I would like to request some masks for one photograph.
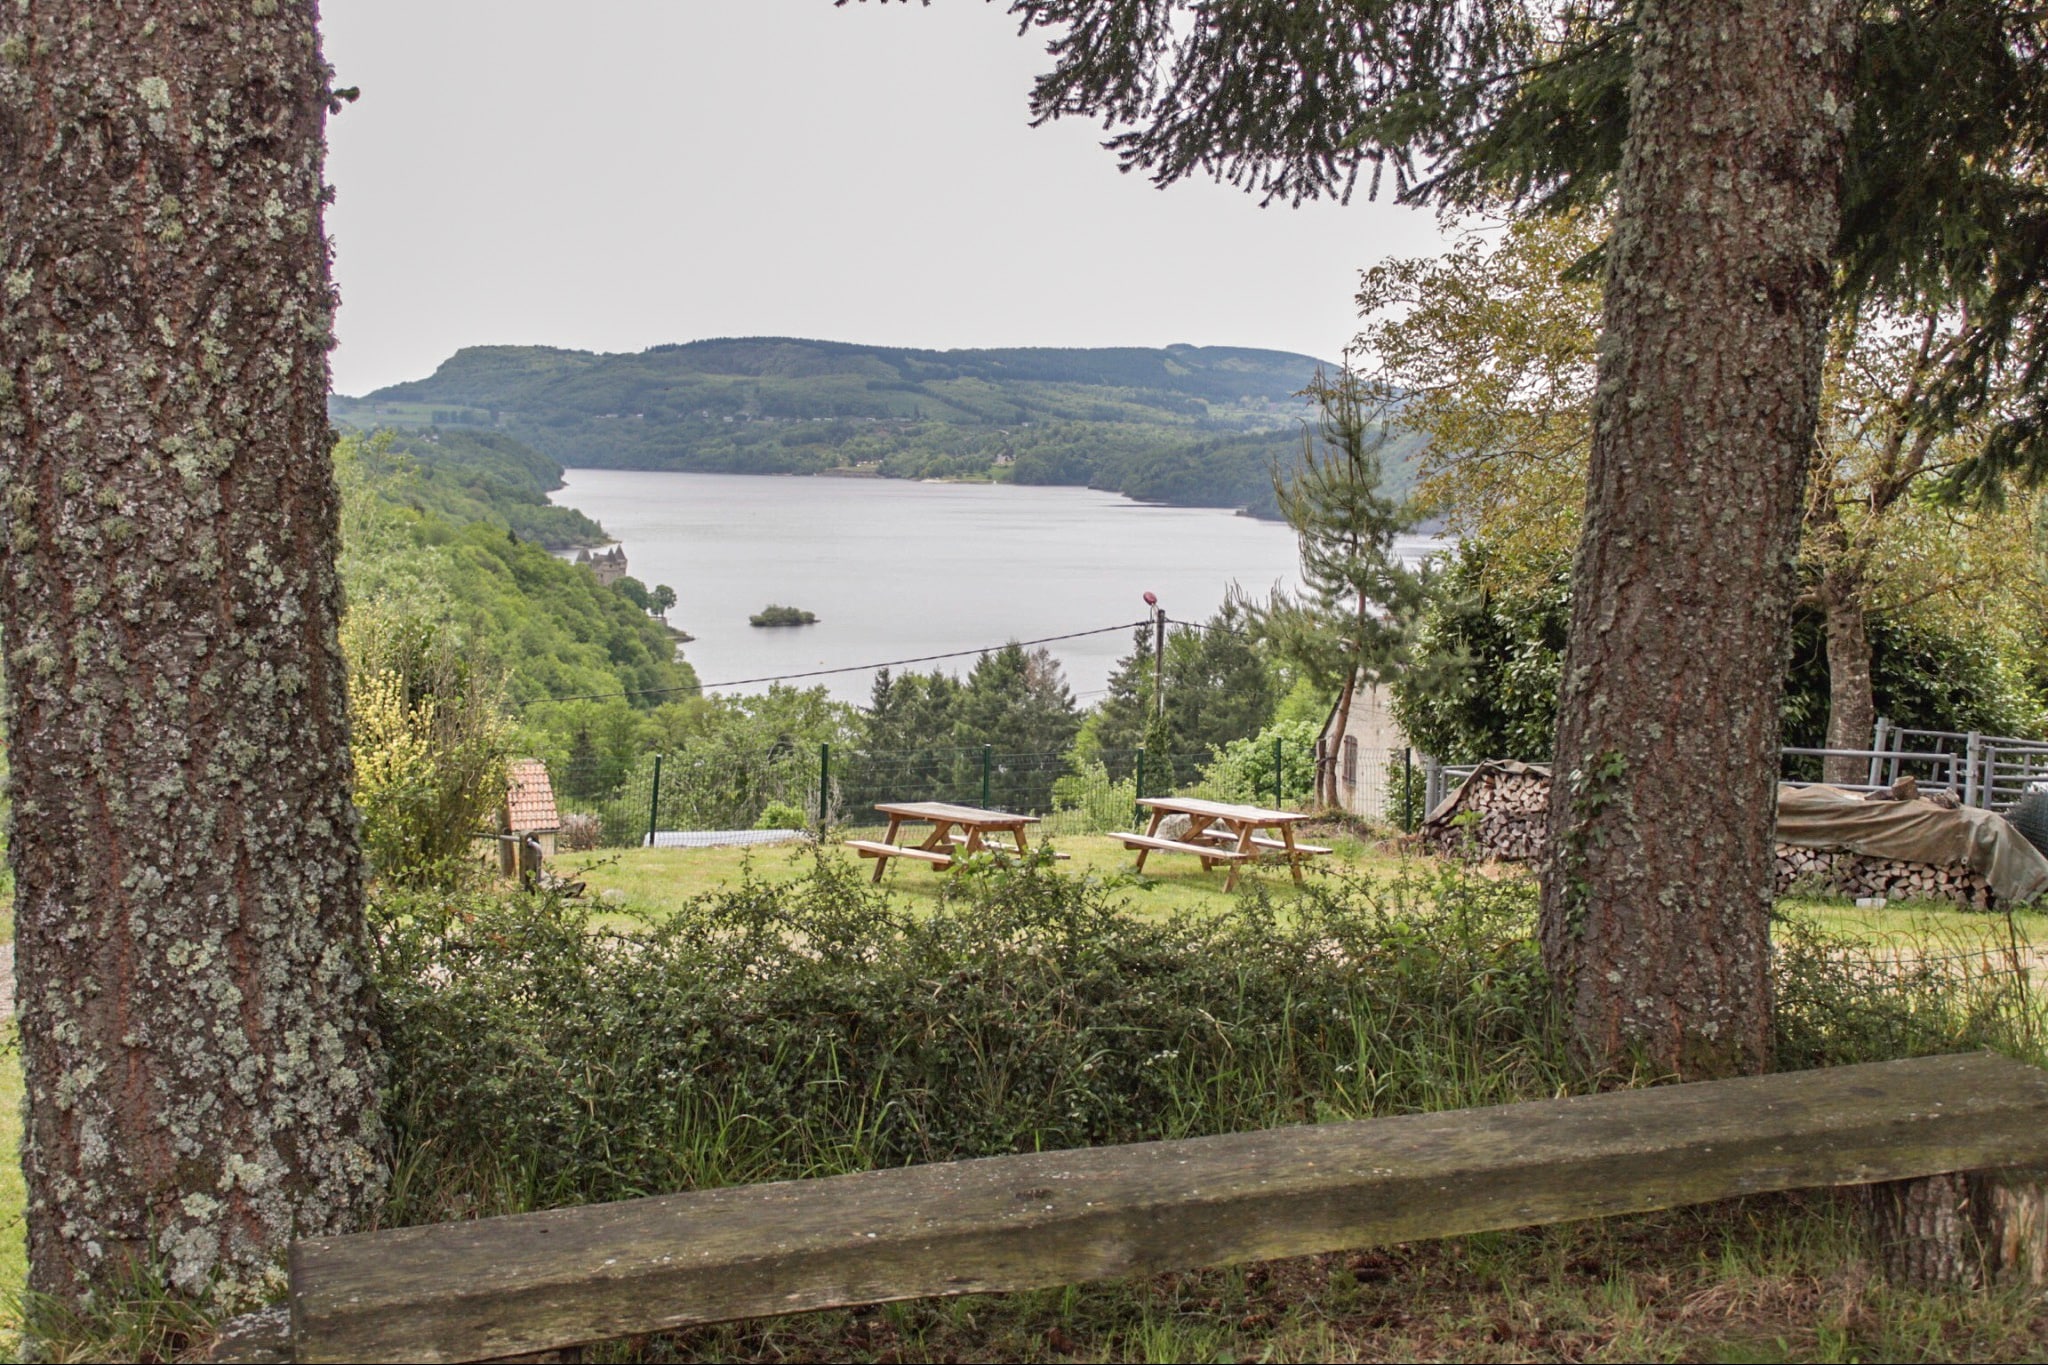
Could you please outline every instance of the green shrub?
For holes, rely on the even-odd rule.
[[[1018,1151],[1133,1141],[1540,1098],[1643,1077],[1591,1077],[1573,1065],[1533,938],[1534,882],[1419,871],[1388,879],[1318,878],[1283,917],[1254,893],[1225,916],[1134,917],[1103,886],[1048,870],[1045,862],[979,867],[953,880],[929,915],[897,914],[856,868],[820,856],[804,878],[771,885],[748,878],[662,923],[597,930],[584,909],[546,897],[394,894],[376,905],[377,967],[391,1067],[388,1119],[398,1142],[392,1218],[410,1221]],[[2029,1050],[1998,978],[1958,976],[1934,962],[1891,974],[1809,930],[1785,930],[1777,953],[1780,1063],[1803,1066],[1987,1045]]]
[[[1119,782],[1113,780],[1105,762],[1093,761],[1081,765],[1078,772],[1055,779],[1051,786],[1054,815],[1049,833],[1098,832],[1129,828],[1136,817],[1136,777]]]
[[[1302,806],[1313,800],[1315,781],[1315,745],[1322,729],[1319,721],[1283,721],[1272,724],[1255,736],[1235,740],[1224,746],[1202,770],[1199,794],[1211,799],[1264,805],[1274,801],[1275,744],[1278,740],[1283,801]]]
[[[809,817],[801,807],[782,801],[771,801],[764,808],[754,824],[755,829],[805,829],[809,824]]]
[[[896,915],[857,870],[822,858],[803,880],[771,886],[752,881],[705,898],[665,923],[593,933],[585,910],[543,897],[386,896],[375,912],[403,1217],[430,1217],[469,1207],[521,1207],[1005,1152],[1146,1139],[1548,1094],[1567,1084],[1527,923],[1532,898],[1523,884],[1411,879],[1374,885],[1336,880],[1312,890],[1285,923],[1256,897],[1228,917],[1145,920],[1123,913],[1105,889],[1031,865],[957,879],[928,917]]]
[[[474,876],[481,866],[472,849],[477,835],[489,832],[492,813],[505,801],[508,730],[495,681],[475,667],[440,628],[420,621],[377,617],[364,611],[351,618],[345,635],[350,659],[351,750],[354,800],[362,818],[362,845],[372,872],[389,884],[408,886],[450,885]]]

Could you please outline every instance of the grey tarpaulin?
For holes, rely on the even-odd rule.
[[[1945,809],[1927,800],[1868,801],[1859,793],[1826,786],[1785,785],[1779,787],[1776,834],[1778,842],[1817,849],[1844,850],[1868,856],[1937,865],[1964,864],[1984,876],[2002,904],[2024,904],[2048,894],[2048,860],[1997,813],[1973,808]],[[1488,761],[1428,815],[1426,823],[1434,825],[1451,818],[1488,773],[1549,778],[1548,768],[1516,762]]]
[[[1923,799],[1903,801],[1868,801],[1859,794],[1830,786],[1783,786],[1778,790],[1777,837],[1781,842],[1816,849],[1842,849],[1871,856],[1938,865],[1965,864],[1985,877],[2002,904],[2024,904],[2048,892],[2048,861],[2000,815],[1976,808],[1945,809]]]

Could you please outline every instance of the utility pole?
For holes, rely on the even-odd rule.
[[[1156,596],[1148,591],[1144,596],[1147,603],[1153,607],[1155,716],[1163,719],[1164,707],[1164,678],[1163,673],[1167,617],[1163,606],[1158,605]]]

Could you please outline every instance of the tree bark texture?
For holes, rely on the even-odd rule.
[[[1830,701],[1825,747],[1831,749],[1860,749],[1870,747],[1874,737],[1876,710],[1864,586],[1846,571],[1821,585]],[[1823,759],[1823,779],[1831,783],[1862,784],[1870,780],[1868,759],[1831,757]]]
[[[17,0],[0,9],[0,630],[5,637],[22,1050],[28,1099],[24,1143],[31,1288],[72,1297],[150,1263],[181,1293],[255,1288],[293,1235],[347,1229],[380,1193],[383,1175],[355,824],[350,802],[345,672],[338,646],[337,505],[325,408],[333,301],[323,227],[323,127],[330,97],[312,0]]]
[[[1688,1077],[1762,1069],[1769,1047],[1768,919],[1780,695],[1795,582],[1794,562],[1825,357],[1853,25],[1845,0],[1652,0],[1642,6],[1619,202],[1608,260],[1586,517],[1574,569],[1572,623],[1563,669],[1543,908],[1543,951],[1591,1060],[1620,1062],[1633,1054]]]
[[[1912,1180],[1882,1182],[1866,1187],[1861,1194],[1866,1223],[1878,1261],[1893,1284],[1927,1290],[1955,1289],[2016,1282],[2038,1287],[2048,1281],[2048,1171],[2016,1167],[2008,1170],[1958,1172]]]
[[[1318,790],[1315,795],[1317,805],[1324,809],[1339,809],[1343,804],[1340,784],[1342,741],[1348,731],[1349,717],[1358,677],[1355,669],[1346,676],[1335,709],[1332,733],[1336,738],[1318,769]]]

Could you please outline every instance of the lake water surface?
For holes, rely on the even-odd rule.
[[[799,686],[821,684],[840,700],[866,701],[873,678],[871,665],[1131,623],[1148,614],[1141,595],[1150,589],[1173,618],[1201,621],[1219,606],[1233,581],[1262,597],[1276,584],[1297,587],[1295,541],[1286,527],[1221,510],[1156,507],[1087,489],[849,479],[570,469],[554,500],[594,516],[626,549],[631,574],[650,586],[667,582],[679,594],[668,620],[697,637],[683,652],[711,691],[758,692],[767,685],[744,680],[861,665],[854,671],[794,681]],[[1100,697],[1116,659],[1131,648],[1130,630],[1050,644],[1082,705]],[[746,619],[772,602],[816,612],[818,624],[793,628],[753,628]],[[966,674],[972,656],[913,665]],[[1417,538],[1403,548],[1415,553],[1432,542]]]

